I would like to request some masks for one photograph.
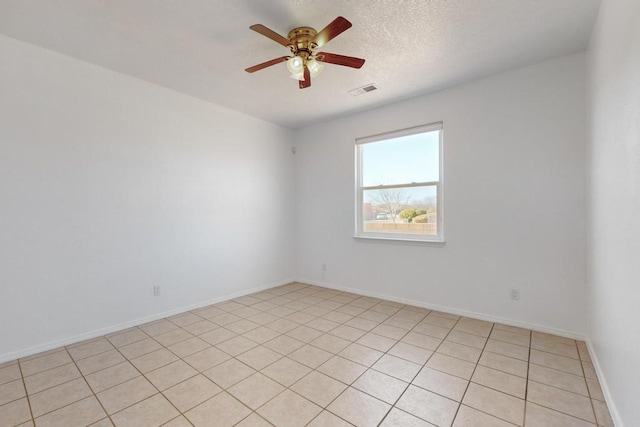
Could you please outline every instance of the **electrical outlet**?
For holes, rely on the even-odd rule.
[[[153,295],[156,296],[160,296],[160,286],[155,285],[157,286],[153,286]]]
[[[511,289],[510,292],[510,299],[514,301],[519,301],[520,297],[520,293],[519,289]]]

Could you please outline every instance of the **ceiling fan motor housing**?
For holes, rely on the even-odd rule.
[[[310,27],[297,27],[289,32],[287,37],[291,43],[291,47],[292,53],[299,55],[304,59],[312,55],[313,51],[318,47],[314,40],[317,34],[316,30]]]
[[[311,86],[311,78],[317,76],[325,66],[321,63],[328,63],[360,69],[366,60],[358,58],[324,52],[315,53],[318,48],[353,26],[346,18],[339,16],[319,32],[310,27],[298,27],[291,30],[286,38],[261,24],[253,25],[249,28],[291,50],[292,56],[284,56],[267,61],[244,70],[251,73],[283,62],[287,62],[287,68],[291,73],[291,77],[299,81],[299,87],[303,89]]]

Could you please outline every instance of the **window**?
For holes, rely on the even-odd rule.
[[[357,139],[356,146],[357,171],[356,180],[356,237],[380,238],[384,239],[430,241],[443,242],[442,193],[442,122],[429,125]]]

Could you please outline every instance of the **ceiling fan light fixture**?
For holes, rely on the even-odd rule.
[[[306,65],[309,70],[311,77],[315,77],[320,74],[320,72],[324,69],[324,65],[320,63],[313,58],[312,58],[308,60]]]
[[[316,52],[316,50],[351,27],[351,23],[340,15],[319,32],[312,28],[304,26],[294,28],[284,37],[261,24],[252,25],[249,28],[287,48],[292,56],[284,56],[261,63],[245,69],[249,74],[280,63],[285,61],[291,78],[299,81],[299,89],[310,88],[312,79],[320,74],[326,63],[360,69],[366,60],[354,57],[324,52]]]
[[[299,56],[295,55],[293,56],[287,60],[287,67],[288,69],[291,73],[293,75],[301,74],[303,71],[304,67],[304,63],[303,59]]]

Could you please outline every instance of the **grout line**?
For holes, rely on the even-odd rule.
[[[480,354],[469,379],[466,387],[464,392],[460,398],[460,402],[452,420],[452,424],[455,421],[462,405],[463,400],[467,393],[470,385],[473,382],[471,381],[479,364],[480,358],[485,349],[490,337],[494,327],[494,323],[492,322],[490,331],[488,336],[486,337],[485,342]],[[451,330],[452,332],[455,327],[459,322],[459,319],[454,325]],[[448,333],[443,342],[449,335]]]
[[[46,390],[50,390],[61,385],[67,384],[73,381],[77,380],[82,379],[89,389],[91,393],[91,396],[86,396],[52,410],[39,415],[38,418],[39,418],[57,411],[89,398],[94,397],[98,402],[107,416],[109,416],[94,392],[84,377],[81,372],[76,365],[76,369],[80,372],[81,376],[65,382],[30,395],[27,393],[27,397],[43,392]],[[71,359],[73,361],[67,364],[74,363],[75,366],[75,360],[71,356],[66,347],[65,346],[64,350]],[[32,411],[31,412],[31,421],[35,423],[35,418]],[[26,384],[25,386],[25,392],[26,390]],[[105,418],[101,418],[99,421]]]
[[[17,363],[21,378],[22,380],[25,393],[25,397],[27,401],[28,406],[30,415],[31,415],[31,421],[35,423],[35,417],[34,417],[31,403],[27,389],[25,379],[22,372],[22,368],[20,362]]]
[[[390,404],[390,407],[380,421],[379,425],[384,421],[391,411],[393,409],[404,394],[409,388],[412,384],[412,382],[417,376],[421,371],[424,366],[435,352],[434,350],[432,353],[422,365],[415,374],[410,381],[405,381],[393,376],[383,372],[376,370],[373,366],[381,359],[386,355],[389,355],[403,360],[407,360],[387,353],[392,349],[416,327],[421,322],[430,314],[432,310],[426,310],[429,312],[424,313],[420,320],[415,324],[413,328],[409,330],[400,338],[396,340],[395,339],[396,343],[391,346],[387,351],[383,352],[383,355],[379,358],[359,376],[350,384],[354,384],[360,378],[370,369],[380,373],[391,377],[407,383],[407,385],[403,391],[399,395],[396,399],[393,404]],[[378,326],[382,325],[386,321],[394,316],[404,308],[403,306],[393,314],[383,321],[378,323]],[[354,389],[366,394],[381,401],[382,400],[364,391],[354,388]],[[408,362],[415,363],[415,362],[408,361]],[[348,388],[353,386],[349,385]],[[382,401],[386,404],[389,403]],[[403,327],[398,329],[404,329]],[[426,349],[424,350],[431,351]]]
[[[598,419],[593,400],[592,395],[587,382],[586,374],[584,369],[584,365],[582,360],[581,358],[579,359],[580,363],[586,388],[587,388],[587,392],[589,396],[589,403],[590,403],[596,425],[598,425]],[[577,344],[577,340],[576,342],[576,349],[578,352],[578,356],[580,357],[580,351]]]
[[[531,355],[532,349],[531,344],[532,346],[532,341],[533,335],[531,331],[529,333],[529,348],[527,364],[527,375],[525,381],[525,390],[524,407],[523,422],[523,426],[526,426],[526,419],[528,400],[529,387],[530,377]]]
[[[88,386],[96,400],[97,400],[105,413],[111,422],[115,425],[115,423],[113,423],[112,416],[106,409],[100,400],[98,394],[105,391],[113,388],[120,385],[139,377],[132,378],[119,383],[100,391],[101,392],[96,392],[86,379],[81,370],[76,366],[81,374],[85,382]],[[161,394],[160,390],[154,384],[150,382],[142,372],[127,358],[119,351],[119,349],[114,346],[114,348],[121,356],[125,358],[126,362],[123,362],[119,364],[127,363],[130,365],[146,380],[159,392],[154,394],[123,408],[116,412],[117,413],[125,410],[133,406],[157,395],[157,394]],[[181,414],[182,414],[173,404],[170,400],[169,403]],[[76,363],[72,356],[69,354],[72,359]],[[110,369],[106,368],[102,370]],[[169,399],[164,398],[167,400]],[[110,351],[112,350],[107,350]],[[118,365],[113,365],[116,366]],[[99,372],[101,371],[96,371]]]
[[[106,415],[106,418],[108,418],[110,422],[114,425],[112,418],[111,420],[111,415],[108,413],[106,409],[89,383],[86,379],[84,375],[77,365],[76,361],[75,360],[70,353],[69,354],[68,348],[65,347],[67,353],[72,360],[77,369],[81,376],[84,382],[92,393],[92,395],[99,404]],[[34,422],[35,424],[35,420],[34,418]],[[103,419],[105,418],[100,418]]]
[[[194,426],[193,423],[186,418],[181,412],[179,415],[162,424],[160,427],[161,427],[165,426],[174,421],[182,417],[183,418],[184,418],[189,425],[193,427]]]
[[[247,297],[249,295],[222,302],[208,306],[199,308],[176,315],[161,319],[159,319],[144,325],[147,325],[163,321],[171,322],[170,323],[177,328],[169,331],[166,331],[160,334],[156,334],[155,336],[158,336],[180,330],[187,332],[190,336],[184,339],[182,339],[176,342],[172,342],[168,347],[160,343],[159,344],[161,347],[157,350],[163,349],[167,350],[178,358],[177,360],[156,368],[153,370],[147,373],[148,374],[162,368],[167,366],[180,360],[190,366],[184,359],[184,358],[174,353],[169,347],[192,338],[195,337],[201,340],[200,335],[209,332],[206,331],[199,335],[194,334],[187,330],[185,328],[191,325],[202,321],[206,321],[210,322],[217,327],[213,330],[221,328],[228,330],[225,325],[221,325],[216,323],[209,318],[205,318],[193,312],[206,309],[210,307],[214,307],[223,312],[218,314],[217,316],[213,316],[212,318],[223,315],[232,314],[237,311],[241,310],[245,308],[252,308],[252,306],[260,304],[275,299],[286,298],[290,300],[290,301],[282,303],[282,299],[277,303],[279,304],[271,303],[276,307],[272,307],[266,310],[254,309],[259,312],[252,314],[249,318],[261,314],[268,314],[273,316],[277,318],[274,322],[278,320],[286,319],[288,317],[293,315],[297,313],[301,313],[308,314],[314,318],[305,323],[299,323],[298,321],[294,321],[296,327],[292,329],[296,329],[305,326],[311,328],[321,333],[322,334],[309,342],[303,341],[303,347],[307,345],[316,348],[326,351],[328,351],[324,349],[317,346],[311,343],[320,337],[326,336],[335,337],[340,339],[344,339],[349,342],[346,348],[350,346],[355,343],[371,349],[371,347],[356,342],[362,337],[368,334],[380,335],[372,331],[380,326],[385,325],[398,328],[406,331],[401,337],[397,338],[390,338],[386,336],[382,335],[380,336],[395,342],[386,351],[382,351],[382,355],[375,361],[370,366],[362,365],[358,363],[339,355],[345,349],[342,349],[336,353],[332,351],[327,352],[332,356],[327,360],[331,360],[332,358],[339,357],[348,361],[364,367],[365,369],[361,375],[360,375],[349,384],[345,385],[348,386],[330,402],[324,406],[317,416],[313,418],[310,422],[311,422],[324,411],[326,411],[328,406],[350,388],[356,390],[383,402],[387,405],[390,405],[389,409],[382,418],[381,422],[383,422],[389,414],[392,409],[396,407],[396,405],[412,384],[415,379],[433,356],[438,350],[450,335],[465,317],[466,316],[461,316],[455,315],[457,318],[455,322],[448,330],[446,334],[443,338],[436,337],[416,331],[416,327],[424,322],[427,317],[433,313],[434,317],[438,315],[437,311],[426,308],[422,308],[416,311],[408,309],[408,305],[399,303],[388,306],[395,308],[395,312],[390,314],[386,312],[381,312],[374,309],[376,307],[380,305],[385,305],[386,300],[380,298],[374,297],[363,296],[346,292],[334,290],[330,290],[330,293],[327,298],[326,296],[321,297],[313,296],[320,293],[329,291],[329,290],[321,287],[311,285],[312,286],[294,283],[292,284],[284,285],[280,287],[261,291],[256,293],[262,294],[267,293],[275,296],[271,298],[265,299],[254,297],[260,301],[249,303],[244,303],[236,301]],[[353,387],[360,377],[370,370],[372,370],[376,372],[380,372],[385,375],[390,375],[373,368],[373,367],[379,360],[387,355],[391,355],[400,359],[407,362],[416,363],[412,361],[402,357],[393,355],[389,353],[394,347],[411,332],[414,332],[425,336],[431,338],[440,340],[439,344],[436,347],[433,351],[424,348],[420,346],[415,346],[423,350],[432,352],[431,354],[418,370],[411,380],[407,382],[403,379],[399,380],[407,384],[404,390],[395,401],[392,405],[368,393]],[[290,337],[289,335],[287,335],[290,331],[283,332],[270,328],[267,324],[263,324],[258,322],[253,322],[259,325],[258,326],[242,333],[238,333],[230,331],[234,333],[234,336],[219,343],[212,344],[207,341],[205,341],[209,347],[200,350],[190,354],[184,357],[188,357],[192,355],[206,350],[210,348],[215,348],[221,350],[216,346],[237,337],[242,337],[251,341],[257,344],[257,346],[236,355],[226,360],[235,360],[240,363],[245,363],[240,360],[236,358],[258,347],[263,346],[267,343],[277,338],[284,336]],[[113,337],[129,332],[127,331],[133,332],[134,330],[138,330],[142,332],[148,338],[143,338],[126,344],[119,347],[115,347],[100,353],[86,357],[79,360],[85,360],[89,358],[101,355],[110,351],[116,351],[124,358],[126,362],[133,366],[138,372],[145,380],[149,381],[146,375],[141,372],[136,366],[131,363],[130,361],[148,354],[151,354],[152,352],[141,354],[143,355],[138,355],[134,358],[130,360],[129,358],[125,357],[120,350],[120,348],[143,341],[143,340],[150,339],[155,342],[159,342],[153,337],[148,335],[145,331],[140,328],[145,326],[143,325],[128,328],[122,331],[116,332],[99,337],[95,337],[85,342],[76,343],[70,346],[65,347],[61,347],[61,349],[64,349],[70,357],[70,354],[68,348],[73,348],[78,347],[84,345],[88,345],[101,339],[105,339],[112,345],[113,345],[108,337]],[[403,327],[395,326],[384,322],[387,322],[396,315],[403,310],[422,314],[419,320],[408,330]],[[335,320],[331,320],[339,325],[328,331],[318,329],[306,325],[318,319],[329,320],[323,317],[335,312],[348,316],[350,318],[342,322],[335,322]],[[456,412],[453,419],[456,417],[462,405],[462,401],[467,392],[473,376],[477,368],[480,363],[480,359],[482,355],[485,351],[493,353],[485,349],[486,347],[492,331],[494,330],[495,322],[487,322],[492,324],[489,337],[483,337],[474,333],[470,333],[465,331],[457,331],[462,332],[475,336],[481,337],[485,339],[483,347],[480,351],[480,355],[475,363],[474,368],[465,390],[458,405]],[[262,343],[253,340],[243,335],[261,327],[265,327],[277,333],[278,335]],[[341,326],[348,326],[354,328],[363,333],[360,337],[355,340],[348,339],[332,334],[330,332]],[[357,318],[362,319],[376,323],[376,326],[375,326],[369,330],[365,330],[348,325],[346,324]],[[528,360],[524,363],[527,363],[527,378],[525,378],[526,383],[525,390],[525,415],[526,413],[526,401],[528,390],[529,376],[529,372],[532,347],[531,348],[532,338],[532,332],[528,330],[529,340],[529,347]],[[194,315],[202,319],[197,321],[181,326],[173,322],[170,318],[177,318],[188,315],[190,314]],[[369,311],[374,312],[386,316],[382,321],[370,320],[360,316],[364,313]],[[314,314],[306,313],[305,310],[309,309],[315,307],[321,307],[330,311],[320,316]],[[25,378],[22,372],[22,368],[18,359],[17,363],[19,367],[22,380],[25,391],[31,414],[32,420],[34,420],[28,393],[26,391],[26,385]],[[286,355],[283,355],[278,352],[278,358],[274,361],[259,370],[251,369],[257,372],[262,373],[263,370],[284,358],[291,360],[289,356],[292,352]],[[272,401],[276,397],[280,395],[283,391],[289,390],[305,399],[308,399],[301,395],[290,388],[269,377],[270,379],[283,386],[284,390],[264,403],[265,405]],[[161,394],[164,399],[168,400],[160,390],[152,383],[151,383],[158,393],[144,399],[118,411],[118,413],[128,408],[144,401],[158,395],[156,394]],[[353,303],[364,298],[375,300],[372,305],[364,304],[369,306],[352,305]],[[283,307],[294,312],[284,315],[271,313],[271,311],[281,307]],[[216,307],[224,304],[228,304],[230,302],[243,306],[228,310],[223,309]],[[194,368],[197,372],[197,374],[181,381],[171,386],[170,388],[187,381],[193,378],[198,375],[204,375],[198,368]],[[290,386],[292,386],[305,377],[314,372],[321,372],[316,370],[326,362],[326,361],[314,368],[311,368],[310,372],[295,382]],[[324,301],[340,304],[339,306],[332,309],[324,306],[320,306]],[[90,385],[89,386],[90,391],[91,389],[93,395],[98,401],[109,419],[111,420],[111,416],[107,412],[100,401]],[[586,377],[583,362],[578,348],[578,354],[584,379],[586,385]],[[88,384],[86,380],[85,376],[79,368],[78,369],[77,361],[71,357],[72,363],[74,363],[84,381]],[[354,310],[349,313],[345,313],[342,311],[337,311],[347,306],[354,307]],[[173,407],[177,410],[180,415],[167,422],[169,422],[180,417],[180,416],[184,416],[184,413],[179,410],[171,401],[169,401]],[[249,320],[252,321],[247,317],[239,316],[239,319],[230,323],[230,324]],[[593,400],[591,397],[591,391],[589,390],[587,384],[587,390],[592,407],[592,410],[594,410],[594,418],[595,416],[595,410],[593,407]],[[236,383],[226,388],[220,387],[224,392],[228,393],[228,389],[232,387],[236,384],[245,380],[243,379]],[[308,298],[314,298],[321,301],[315,301],[314,303],[310,303],[301,300],[304,300]],[[37,357],[33,357],[26,360],[33,360],[48,355],[58,353],[56,352],[49,353],[42,356]],[[132,380],[128,380],[110,387],[104,390],[101,390],[101,392],[112,388],[125,383]],[[463,359],[456,356],[452,356],[446,355],[461,361],[469,362],[469,360]],[[117,364],[99,370],[91,373],[91,374],[95,373],[117,366]],[[479,351],[479,349],[464,344],[458,343],[454,344],[460,345],[474,349]],[[58,367],[50,368],[32,375],[34,375],[54,369],[61,367],[59,365]],[[285,291],[290,285],[296,285],[296,289]],[[249,408],[251,412],[247,417],[254,413],[262,418],[256,411]],[[248,407],[247,405],[240,401],[231,394],[229,393],[234,399],[239,401],[242,405]],[[497,341],[505,342],[509,344],[516,345],[520,345],[507,341],[503,341],[499,339]],[[57,409],[55,410],[61,409],[74,403],[84,400],[84,398],[70,404]],[[566,357],[566,356],[545,352],[546,353],[551,354],[555,356]],[[355,308],[362,310],[355,314],[351,314],[356,311]],[[269,291],[277,290],[280,288],[280,291],[276,293],[270,292]],[[216,393],[215,395],[205,401],[205,402],[209,400],[213,398],[220,393]],[[510,356],[503,355],[496,353],[503,357],[507,357],[511,358]],[[432,325],[445,329],[448,329],[438,325],[437,325]],[[54,388],[60,385],[65,384],[70,381],[61,384],[57,384]],[[577,343],[574,339],[574,344],[577,348]],[[557,342],[552,340],[546,340],[544,341]],[[286,296],[291,294],[296,294],[289,297]],[[508,372],[503,372],[507,374],[514,375]],[[200,402],[196,407],[200,405],[204,402]],[[372,349],[376,351],[381,351],[377,349],[376,349]],[[214,365],[214,367],[220,365],[220,364]],[[54,387],[51,387],[44,390],[47,390]],[[428,390],[429,392],[434,393],[433,391]],[[449,399],[448,397],[444,396],[442,397]],[[77,378],[74,379],[69,381],[77,380]],[[519,359],[513,358],[515,360],[521,360]],[[391,377],[396,378],[392,374]],[[211,382],[215,384],[215,380]],[[498,389],[497,391],[504,393]],[[411,414],[412,416],[416,416],[415,414]],[[329,411],[333,415],[338,416],[336,415]],[[341,380],[340,383],[344,384]],[[308,292],[302,292],[306,290]],[[548,369],[554,369],[553,367]],[[291,337],[292,338],[296,339],[295,337]],[[305,365],[308,369],[309,367]],[[496,415],[488,414],[494,416]],[[190,425],[192,423],[189,421]],[[550,408],[551,409],[555,411],[554,409]],[[416,365],[420,365],[419,363]],[[254,375],[254,373],[250,375]],[[194,408],[188,409],[190,410]],[[247,418],[245,417],[243,420]],[[422,389],[421,387],[418,388]]]
[[[333,322],[338,324],[339,325],[332,329],[333,330],[339,327],[340,326],[349,326],[346,323],[357,317],[360,314],[370,309],[379,303],[377,303],[368,308],[364,308],[364,310],[357,315],[354,316],[346,313],[339,312],[337,311],[338,309],[350,304],[352,302],[360,298],[355,298],[357,299],[353,299],[347,303],[341,303],[341,305],[332,310],[331,310],[323,315],[323,316],[315,316],[316,319],[317,319],[320,318],[324,319],[324,316],[334,311],[343,314],[347,314],[345,315],[352,316],[350,318],[341,323],[337,322]],[[351,388],[351,384],[355,383],[360,376],[364,375],[367,371],[368,370],[372,368],[361,365],[362,366],[366,368],[364,372],[350,384],[346,384],[346,385],[347,387],[326,405],[324,407],[317,404],[318,403],[312,402],[317,406],[318,406],[323,409],[317,415],[308,422],[310,423],[325,410],[333,415],[338,417],[338,418],[342,419],[342,418],[325,409],[334,401],[348,389]],[[333,353],[331,352],[311,344],[316,339],[328,334],[334,337],[345,339],[328,333],[331,331],[323,331],[317,330],[323,334],[320,336],[308,342],[300,341],[304,343],[304,345],[301,348],[305,345],[309,345],[313,347],[329,353],[333,355],[326,361],[333,359],[331,358],[338,356],[338,353]],[[288,390],[298,395],[302,398],[306,400],[310,400],[306,398],[307,397],[301,395],[294,390],[293,390],[289,387],[285,386],[285,385],[278,382],[278,384],[279,384],[285,387],[285,390],[284,390],[280,393],[272,398],[267,402],[263,405],[261,407],[267,404],[276,397]],[[311,368],[311,372],[308,373],[298,380],[291,385],[295,384],[309,375],[315,371],[323,375],[327,375],[321,372],[317,371],[317,368],[323,365],[323,364],[327,362],[325,361],[315,368]],[[315,319],[313,319],[308,322],[304,324],[300,324],[298,325],[305,326],[311,322]],[[288,336],[289,338],[289,335],[285,335],[291,331],[286,331],[288,332],[282,333],[278,337],[284,335]],[[283,355],[279,360],[286,357],[290,360],[294,360],[288,358],[288,355]],[[341,383],[344,384],[342,381],[337,380],[334,378],[328,376],[328,377]],[[358,363],[345,358],[344,359],[356,364],[360,365]],[[298,310],[298,312],[300,312],[305,310],[310,307],[306,307],[306,308]],[[272,365],[273,364],[277,362],[276,360],[269,365],[267,365],[267,367]],[[386,320],[392,316],[394,314],[386,316],[388,317],[384,320]],[[357,341],[350,341],[350,345],[356,342]],[[401,308],[397,310],[396,309],[396,313],[401,310]],[[365,332],[362,336],[369,332],[367,331],[363,331]],[[308,368],[310,368],[310,367],[306,365],[302,365]],[[382,324],[382,322],[378,322],[378,325]],[[285,318],[289,316],[288,314],[287,316],[281,318]],[[377,399],[378,400],[375,396],[370,396]],[[393,406],[388,410],[390,411]],[[361,330],[358,328],[353,328],[356,329]],[[314,328],[313,328],[311,329],[318,330]],[[273,339],[278,338],[274,337]],[[377,351],[379,350],[373,349]],[[289,353],[289,354],[293,353],[293,352]],[[383,403],[387,404],[386,402]],[[384,313],[382,314],[387,314],[385,313]],[[329,320],[327,319],[326,319],[324,320]],[[295,328],[293,329],[298,329],[296,328]],[[277,331],[275,332],[280,332],[278,331]],[[296,338],[292,337],[290,338],[292,338]],[[369,347],[368,347],[366,348],[371,348]],[[342,358],[343,357],[339,356],[340,357]],[[298,362],[296,363],[301,363],[299,362]],[[258,371],[256,372],[261,372],[259,371]],[[278,381],[274,380],[275,381],[277,382]],[[314,305],[310,306],[311,307]],[[296,350],[293,351],[295,352]],[[341,349],[340,352],[342,351]]]
[[[553,412],[557,412],[558,413],[582,422],[591,424],[595,426],[600,426],[600,424],[595,423],[591,421],[586,420],[575,415],[570,414],[566,412],[556,409],[550,407],[537,402],[529,402],[531,403],[549,410]]]
[[[445,341],[450,332],[452,332],[455,327],[459,321],[461,317],[460,316],[457,322],[450,328],[448,333],[447,334],[444,339],[441,339],[441,344]],[[529,338],[529,346],[524,348],[528,348],[530,354],[531,349],[530,344],[531,346],[531,331],[528,332]],[[393,315],[389,316],[384,321],[380,322],[378,322],[378,325],[385,324],[383,323],[389,319],[389,318],[393,316]],[[426,315],[421,318],[421,319],[418,323],[418,324],[423,321],[426,316]],[[415,329],[415,327],[408,331],[407,332],[403,337],[407,334]],[[398,339],[394,341],[399,342],[402,338]],[[368,309],[365,309],[365,311],[369,310],[373,307],[369,307]],[[343,324],[351,320],[351,319],[348,320],[342,323]],[[480,361],[476,362],[476,368],[479,363],[479,362]],[[513,344],[507,341],[502,341],[511,344]],[[395,314],[402,309],[398,309]],[[362,312],[357,315],[355,317],[360,316],[358,315],[363,313]],[[485,347],[488,340],[488,338],[486,342],[485,340]],[[436,349],[433,353],[437,352],[437,347]],[[481,355],[484,350],[484,347],[483,350],[481,351]],[[365,332],[369,332],[373,333],[374,332],[368,331]],[[506,356],[502,355],[502,356],[506,357],[510,357],[508,356]],[[339,308],[337,308],[333,311],[335,311]],[[325,332],[326,335],[329,332]],[[457,358],[454,356],[450,356],[455,358]],[[525,361],[525,363],[528,363],[528,361]],[[372,367],[368,369],[373,369]],[[526,387],[525,389],[525,394],[526,392]],[[462,345],[466,345],[464,344],[459,344]],[[528,375],[527,378],[526,380],[528,380]],[[356,341],[352,341],[352,343],[354,342]],[[463,360],[465,359],[461,359],[459,360]],[[520,359],[516,359],[514,360],[518,360]],[[528,371],[528,367],[527,365],[527,369]],[[513,375],[514,374],[509,374],[511,375]],[[471,334],[474,335],[476,334]],[[433,337],[436,338],[438,337]],[[503,340],[498,340],[501,341]],[[439,348],[440,344],[438,347]],[[475,347],[470,347],[473,348]],[[336,355],[338,354],[333,354]],[[402,359],[405,360],[407,359]],[[474,370],[475,372],[475,367]],[[353,299],[352,301],[354,301]],[[324,332],[323,330],[322,332]],[[312,345],[311,343],[310,345]],[[551,354],[553,354],[552,352]],[[508,374],[510,373],[506,373]],[[375,397],[374,395],[373,397]],[[490,413],[489,415],[491,415]],[[416,325],[417,327],[417,324]],[[493,329],[493,326],[492,327]],[[526,397],[526,394],[525,395]],[[525,400],[526,402],[526,399]],[[397,401],[396,402],[397,404]]]

